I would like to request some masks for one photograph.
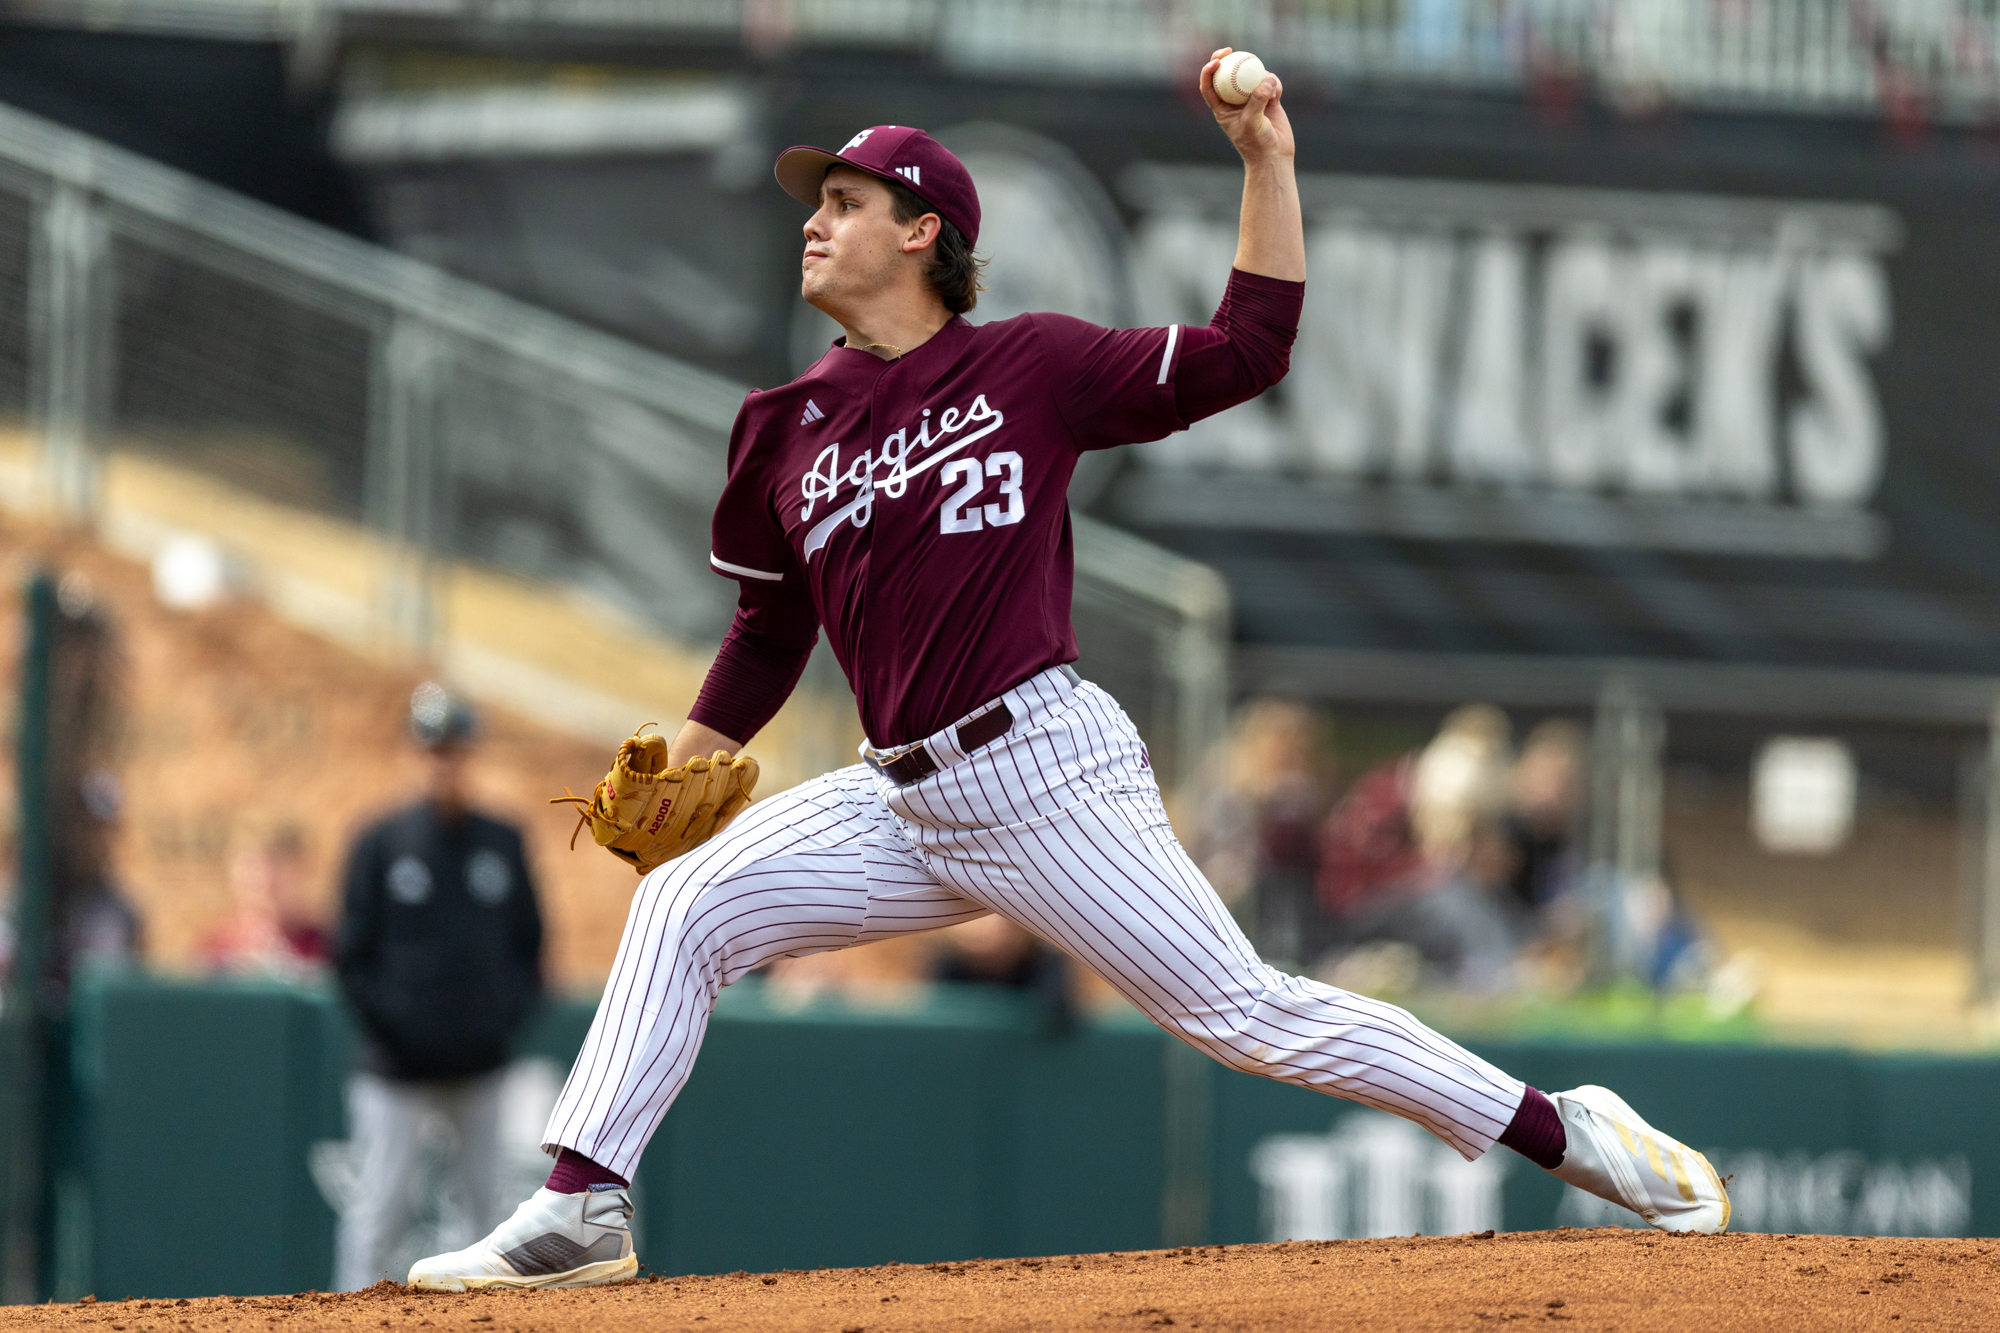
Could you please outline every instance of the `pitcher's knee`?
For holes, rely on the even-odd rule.
[[[1289,1078],[1296,1068],[1298,1040],[1286,1034],[1288,1006],[1285,1001],[1294,978],[1263,966],[1236,995],[1214,997],[1210,1002],[1183,1005],[1160,1017],[1161,1025],[1223,1064],[1240,1071],[1276,1078]]]
[[[1211,1011],[1199,1013],[1185,1012],[1161,1016],[1160,1026],[1190,1045],[1222,1063],[1245,1072],[1260,1073],[1276,1056],[1276,1052],[1252,1031],[1249,1010],[1233,1013]]]

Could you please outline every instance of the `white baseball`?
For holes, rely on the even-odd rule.
[[[1238,105],[1245,103],[1265,78],[1267,71],[1263,63],[1255,54],[1245,51],[1236,51],[1225,57],[1215,73],[1213,83],[1217,95],[1227,102]]]

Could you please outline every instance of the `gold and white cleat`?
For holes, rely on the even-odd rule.
[[[629,1225],[633,1210],[628,1191],[622,1188],[577,1194],[558,1194],[543,1187],[517,1208],[513,1216],[474,1246],[419,1261],[411,1269],[408,1284],[412,1290],[456,1293],[489,1288],[506,1289],[597,1286],[630,1281],[639,1270]]]
[[[1651,1127],[1618,1096],[1604,1087],[1588,1085],[1550,1095],[1563,1123],[1568,1142],[1562,1163],[1551,1173],[1571,1185],[1637,1213],[1660,1230],[1716,1234],[1726,1231],[1731,1213],[1730,1199],[1721,1180],[1705,1156]]]

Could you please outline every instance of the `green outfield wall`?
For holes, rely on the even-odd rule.
[[[1221,1069],[1134,1019],[1051,1032],[1036,1011],[1004,995],[947,990],[913,1011],[775,1010],[753,984],[726,991],[693,1080],[656,1137],[639,1175],[641,1259],[657,1272],[720,1271],[1136,1248],[1176,1243],[1600,1224],[1613,1219],[1504,1150],[1470,1166],[1393,1118]],[[323,992],[247,984],[181,984],[126,978],[87,987],[70,1028],[74,1110],[55,1178],[58,1295],[171,1296],[304,1290],[328,1285],[335,1215],[313,1157],[344,1139],[342,1092],[353,1038],[338,1003]],[[1713,1157],[1733,1179],[1742,1229],[1895,1234],[2000,1234],[2000,1152],[1985,1133],[2000,1086],[2000,1059],[1888,1056],[1756,1045],[1481,1042],[1480,1052],[1544,1089],[1601,1081]],[[588,1004],[551,1005],[520,1044],[550,1079],[565,1069],[591,1018]]]

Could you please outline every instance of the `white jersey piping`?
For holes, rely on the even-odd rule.
[[[766,581],[781,582],[784,578],[783,574],[762,571],[724,561],[711,552],[710,559],[712,566],[723,573]]]

